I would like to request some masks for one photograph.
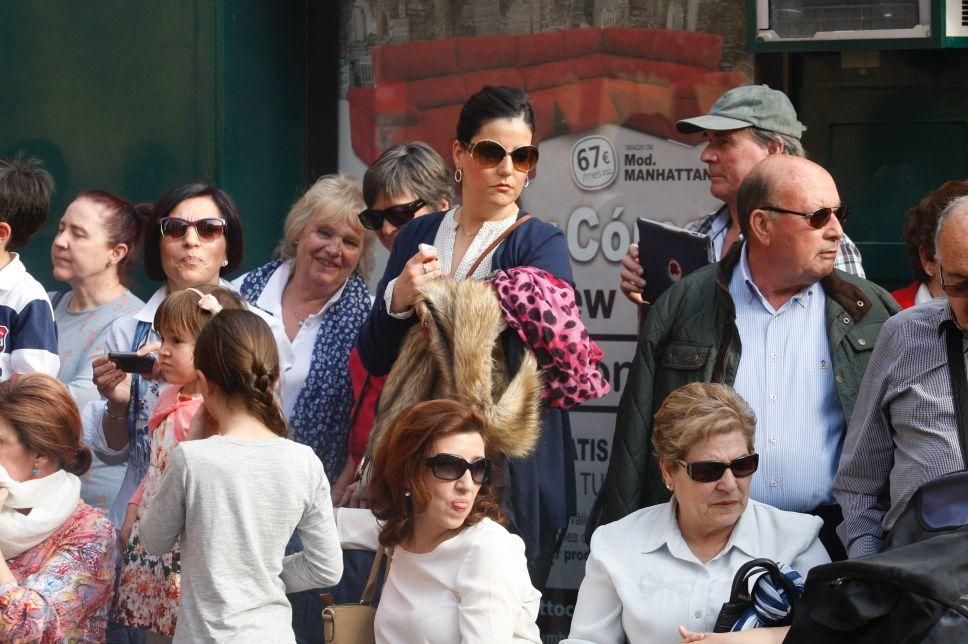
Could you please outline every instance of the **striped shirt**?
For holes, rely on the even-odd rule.
[[[57,351],[57,336],[50,302],[43,286],[27,272],[17,253],[11,253],[11,261],[0,270],[0,381],[9,380],[13,374],[44,373],[56,377],[61,366]]]
[[[918,488],[925,483],[945,474],[966,468],[961,453],[949,374],[945,340],[941,325],[954,317],[947,299],[939,298],[901,312],[884,323],[859,393],[845,442],[834,492],[846,518],[837,531],[852,558],[879,552],[883,539]]]
[[[749,270],[746,245],[744,245],[739,263],[730,280],[729,290],[736,309],[736,324],[743,347],[733,388],[750,404],[756,415],[755,449],[761,456],[759,469],[753,478],[750,489],[751,498],[783,510],[808,512],[821,505],[833,503],[832,489],[846,424],[835,381],[826,327],[825,294],[821,285],[816,283],[802,290],[777,309],[773,308],[753,282]]]
[[[724,252],[723,246],[731,220],[727,206],[723,204],[721,208],[687,225],[688,230],[709,236],[713,241],[716,261],[720,260]],[[862,258],[859,250],[845,233],[839,245],[834,267],[845,272],[865,278],[866,276],[862,266]]]

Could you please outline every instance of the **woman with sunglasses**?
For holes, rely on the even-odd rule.
[[[367,169],[363,177],[362,188],[366,209],[359,213],[359,220],[363,227],[374,232],[384,248],[389,252],[399,229],[413,219],[434,212],[446,210],[453,199],[449,172],[444,161],[437,152],[421,141],[395,145],[384,151]],[[357,505],[359,486],[354,481],[355,470],[365,453],[369,435],[372,429],[376,405],[385,378],[373,376],[366,371],[355,347],[350,354],[349,367],[353,386],[354,400],[349,442],[350,456],[345,467],[333,487],[333,500],[336,505]],[[344,575],[344,582],[352,575]]]
[[[372,479],[367,491],[371,510],[338,509],[337,522],[342,547],[375,550],[379,544],[388,550],[389,566],[375,620],[376,643],[423,642],[427,644],[541,642],[536,622],[541,594],[530,584],[522,541],[501,526],[502,515],[482,418],[457,401],[433,400],[416,405],[403,414],[389,431],[384,448],[374,454]]]
[[[804,577],[811,568],[830,560],[818,536],[823,520],[813,516],[780,510],[749,499],[749,484],[760,463],[760,455],[753,452],[755,417],[749,406],[731,387],[722,384],[692,383],[671,392],[655,415],[652,445],[660,463],[663,481],[672,494],[672,501],[637,511],[594,532],[567,642],[571,644],[639,642],[667,642],[713,629],[723,603],[728,600],[734,573],[745,562],[759,557],[786,564]]]
[[[142,253],[145,271],[149,279],[165,282],[135,314],[120,318],[113,323],[107,335],[106,352],[135,352],[147,354],[156,349],[160,340],[151,325],[157,308],[169,293],[201,284],[219,284],[221,276],[235,270],[242,257],[242,228],[237,209],[229,196],[218,188],[202,183],[187,183],[173,188],[162,195],[153,207],[145,229]],[[95,452],[107,458],[126,458],[128,466],[118,494],[111,508],[110,517],[116,526],[122,525],[128,501],[147,470],[149,451],[148,421],[163,383],[154,373],[127,373],[103,355],[93,360],[93,379],[102,398],[84,408],[85,435]]]
[[[454,178],[462,192],[462,206],[417,218],[399,231],[376,295],[377,302],[362,329],[358,345],[363,364],[372,375],[388,374],[398,354],[405,334],[415,322],[412,305],[420,287],[435,279],[485,279],[493,270],[533,266],[573,284],[568,251],[562,231],[536,218],[527,218],[516,202],[538,162],[538,149],[533,145],[534,113],[523,91],[516,88],[487,86],[469,98],[460,113],[453,145]],[[512,497],[512,529],[524,539],[533,582],[539,589],[544,587],[561,533],[576,510],[574,453],[567,413],[559,409],[544,412],[541,438],[533,457],[508,462],[515,488]],[[506,351],[519,352],[522,348],[515,334],[508,334]]]

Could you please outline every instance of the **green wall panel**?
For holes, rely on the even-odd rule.
[[[246,267],[266,260],[279,235],[281,218],[305,185],[306,3],[302,1],[230,0],[215,1],[143,2],[131,0],[15,0],[0,3],[0,79],[5,90],[0,97],[0,155],[24,150],[43,159],[58,183],[46,228],[22,250],[28,267],[47,287],[65,288],[50,277],[49,249],[57,221],[74,194],[88,188],[105,188],[134,201],[154,201],[167,187],[194,179],[213,180],[235,197],[246,227]],[[135,289],[144,296],[156,287],[138,274]]]

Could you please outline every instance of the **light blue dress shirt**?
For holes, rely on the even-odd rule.
[[[775,310],[751,280],[745,244],[740,261],[730,280],[729,289],[736,308],[736,323],[741,340],[742,351],[734,388],[752,406],[757,418],[755,449],[761,454],[759,470],[754,476],[750,491],[751,498],[784,510],[808,512],[820,505],[835,503],[832,490],[846,428],[846,423],[836,390],[825,320],[825,294],[819,282],[807,287]]]

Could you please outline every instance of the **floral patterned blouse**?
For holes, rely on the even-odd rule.
[[[117,555],[117,545],[114,526],[101,510],[90,507],[82,501],[64,525],[43,542],[6,562],[19,585],[12,583],[0,584],[0,642],[34,642],[49,643],[65,641],[74,643],[103,642],[113,588]]]

